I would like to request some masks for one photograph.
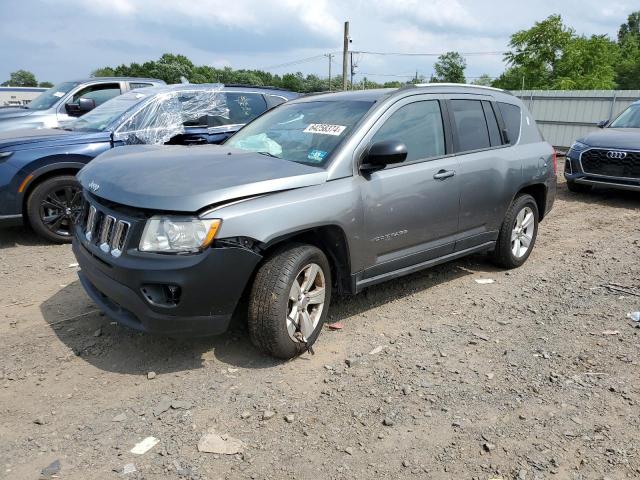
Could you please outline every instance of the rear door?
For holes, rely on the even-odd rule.
[[[494,241],[506,208],[509,204],[511,192],[509,186],[521,177],[521,163],[515,158],[510,158],[509,151],[505,136],[502,131],[500,116],[492,97],[480,95],[450,96],[447,102],[450,112],[455,151],[459,161],[460,201],[459,239],[456,243],[456,252]]]
[[[459,199],[460,192],[457,159],[450,154],[451,146],[446,127],[443,102],[431,95],[417,95],[400,100],[383,115],[365,139],[367,145],[382,141],[400,141],[408,147],[408,157],[406,161],[372,173],[360,174],[361,195],[364,207],[365,243],[368,247],[368,263],[370,267],[365,269],[365,278],[371,278],[418,264],[453,252],[458,225]]]

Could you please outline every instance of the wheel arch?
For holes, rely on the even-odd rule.
[[[30,173],[32,177],[23,192],[21,192],[22,198],[20,199],[23,218],[28,222],[27,209],[27,202],[31,194],[36,187],[44,181],[57,176],[68,175],[76,175],[81,168],[85,166],[85,163],[75,162],[64,162],[42,167]]]
[[[306,243],[315,246],[324,252],[329,261],[333,280],[333,285],[339,293],[354,293],[354,285],[351,274],[350,250],[345,232],[339,225],[329,224],[314,227],[299,231],[289,233],[275,238],[266,243],[261,245],[263,257],[268,258],[272,252],[288,243]]]
[[[536,183],[534,184],[526,185],[517,192],[513,199],[514,200],[519,196],[523,194],[528,194],[532,196],[536,202],[539,214],[539,221],[542,221],[546,214],[547,197],[548,193],[546,184],[541,183]]]

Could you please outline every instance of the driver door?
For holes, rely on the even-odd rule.
[[[460,186],[457,174],[459,166],[456,157],[451,154],[451,143],[448,130],[445,126],[444,102],[427,95],[404,99],[392,107],[381,119],[368,137],[367,146],[382,141],[397,141],[405,144],[408,152],[407,159],[402,163],[390,165],[381,170],[361,175],[361,192],[364,209],[364,225],[370,265],[364,272],[365,279],[379,276],[453,253],[458,229]]]

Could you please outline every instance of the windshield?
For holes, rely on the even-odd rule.
[[[132,107],[145,99],[149,96],[139,90],[135,90],[116,97],[107,101],[86,114],[65,126],[73,130],[86,131],[103,131],[113,123],[116,119],[122,115]]]
[[[33,110],[45,110],[50,108],[72,89],[80,83],[77,82],[63,82],[45,91],[38,96],[27,105],[27,108]]]
[[[228,140],[225,145],[244,150],[256,152],[290,161],[317,166],[324,166],[333,152],[342,140],[348,136],[358,122],[372,106],[374,102],[364,101],[320,101],[285,104],[265,114],[246,126]]]
[[[624,111],[611,123],[610,128],[640,128],[640,104],[633,104]]]

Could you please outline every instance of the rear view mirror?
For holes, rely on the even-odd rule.
[[[382,142],[378,142],[370,146],[363,159],[361,170],[379,170],[390,164],[402,163],[407,157],[407,148],[405,144],[397,141],[384,141]]]
[[[604,128],[609,124],[609,120],[603,120],[599,122],[598,121],[597,126],[599,128]]]

